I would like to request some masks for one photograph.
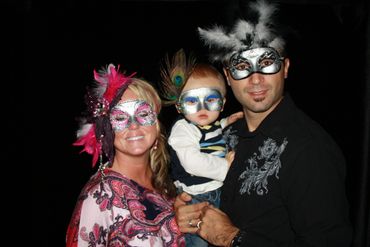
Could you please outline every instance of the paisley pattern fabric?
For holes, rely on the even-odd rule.
[[[185,246],[185,241],[183,236],[179,230],[174,217],[173,204],[173,199],[168,199],[161,195],[151,190],[144,188],[132,180],[120,174],[110,170],[106,170],[104,180],[99,172],[92,176],[83,189],[79,197],[67,231],[67,247],[78,246],[78,247],[119,246]]]

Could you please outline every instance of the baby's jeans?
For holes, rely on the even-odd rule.
[[[192,199],[189,203],[189,204],[193,204],[205,201],[207,201],[212,204],[216,207],[218,208],[220,204],[220,199],[221,189],[219,188],[217,189],[203,194],[191,195]],[[197,234],[193,234],[187,233],[189,234],[185,234],[186,246],[187,247],[208,247],[208,242],[203,239],[198,235]]]

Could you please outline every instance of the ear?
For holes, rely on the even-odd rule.
[[[221,112],[225,109],[224,108],[226,102],[226,98],[224,96],[223,101],[223,103],[222,108],[220,112]]]
[[[178,113],[181,114],[180,107],[181,106],[177,103],[176,102],[175,106]]]
[[[288,76],[288,72],[290,64],[290,62],[289,58],[285,58],[284,61],[284,78],[286,79]]]
[[[153,145],[153,150],[157,150],[158,148],[158,139],[156,139]]]
[[[228,71],[226,68],[223,68],[223,71],[228,85],[230,86],[230,84],[228,76],[229,76]]]

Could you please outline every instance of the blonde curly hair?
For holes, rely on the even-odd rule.
[[[154,187],[158,192],[166,195],[169,197],[174,197],[176,194],[175,188],[173,182],[169,176],[169,164],[170,160],[168,152],[166,140],[164,132],[164,128],[158,119],[156,123],[157,131],[157,140],[155,145],[151,148],[150,153],[150,166],[153,172],[152,181]],[[128,87],[138,98],[145,101],[150,104],[155,111],[159,114],[162,106],[161,104],[161,100],[155,88],[148,82],[142,79],[136,78],[132,78],[132,80]]]

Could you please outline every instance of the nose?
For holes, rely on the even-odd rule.
[[[128,129],[131,130],[135,130],[139,128],[139,124],[137,122],[133,122],[129,125]]]
[[[199,106],[199,110],[197,111],[206,110],[206,105],[204,101],[204,99],[199,103],[200,105]]]
[[[261,73],[255,72],[251,74],[250,77],[250,81],[252,84],[256,84],[256,85],[261,83],[262,82],[264,77],[263,76]]]

